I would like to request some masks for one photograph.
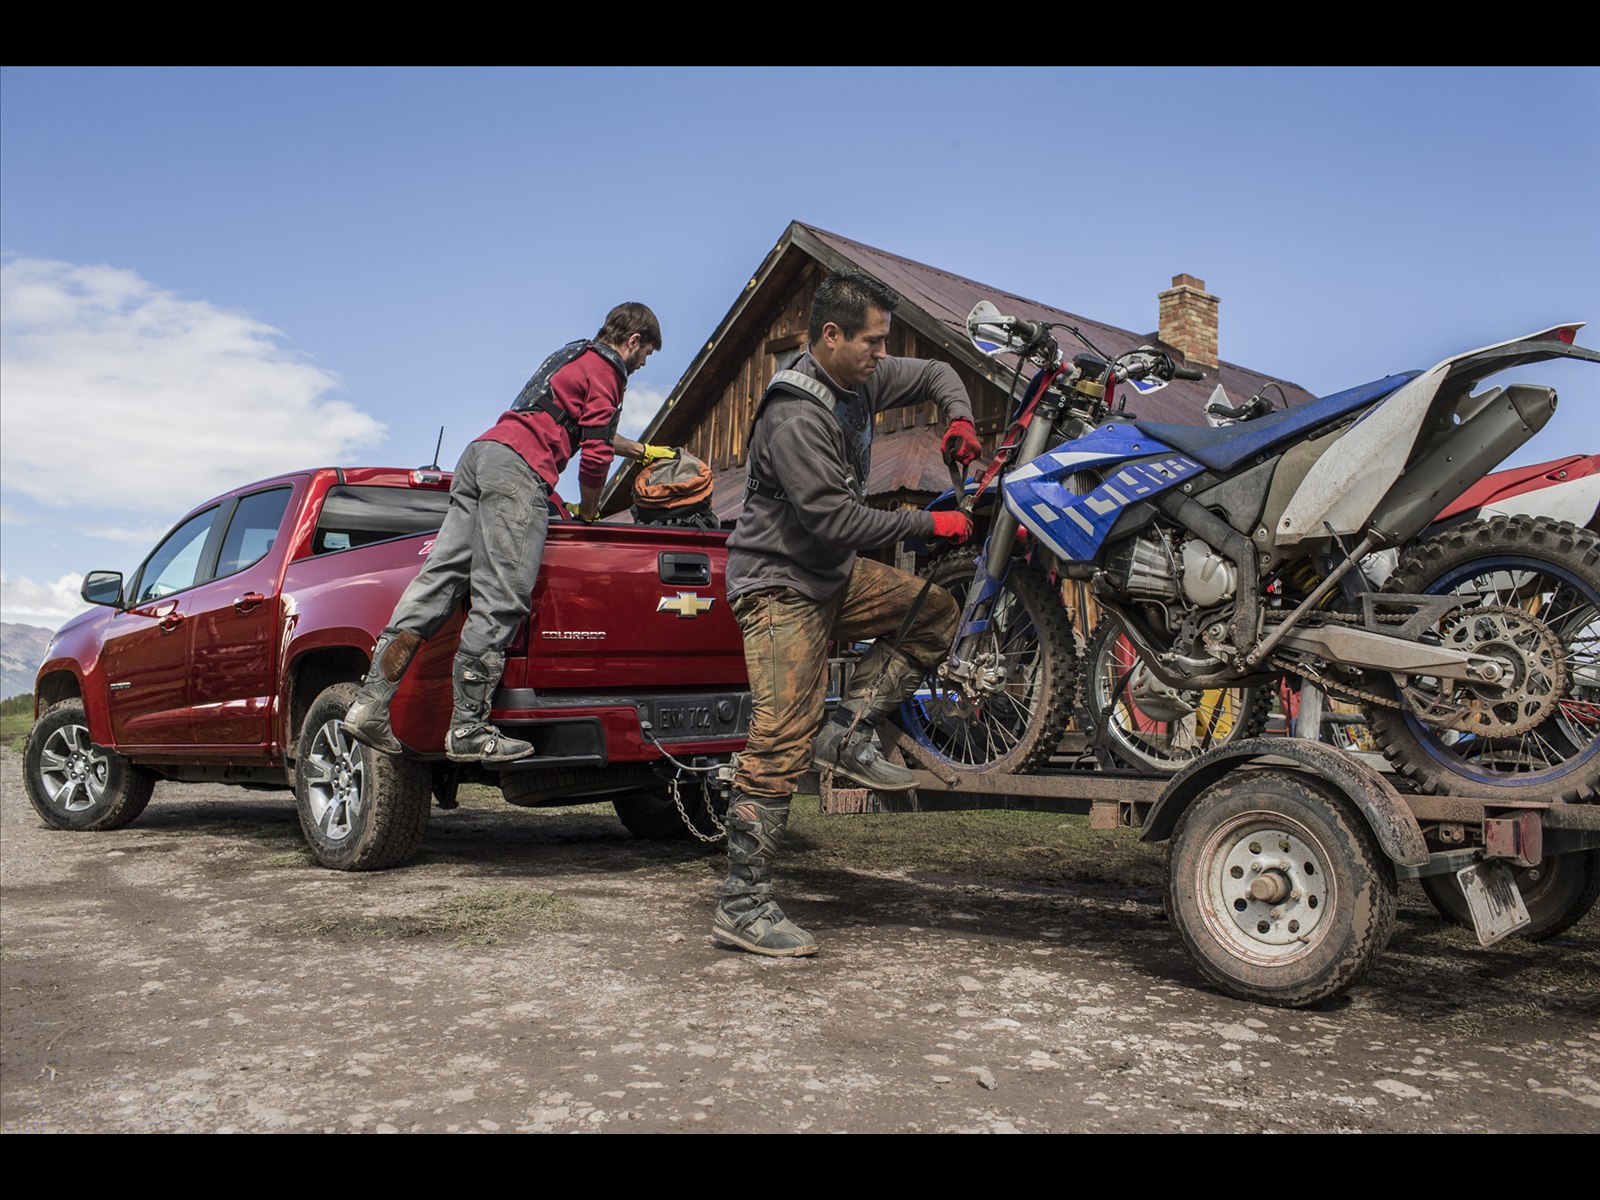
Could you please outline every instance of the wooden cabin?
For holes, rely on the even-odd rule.
[[[685,447],[712,467],[715,485],[714,509],[725,527],[735,523],[743,504],[746,439],[757,402],[772,374],[792,363],[806,349],[810,299],[823,278],[832,271],[863,270],[898,291],[903,299],[892,320],[888,351],[892,355],[950,361],[966,385],[987,456],[1011,417],[1013,386],[1018,396],[1034,370],[1023,363],[1019,384],[1015,357],[987,358],[970,343],[964,318],[976,302],[987,299],[1009,315],[1077,327],[1107,357],[1150,343],[1207,372],[1203,382],[1180,381],[1138,403],[1134,411],[1146,419],[1187,424],[1203,422],[1204,407],[1219,382],[1237,405],[1271,382],[1281,387],[1294,405],[1312,398],[1299,386],[1218,360],[1217,299],[1193,276],[1179,275],[1158,298],[1159,328],[1149,333],[1121,329],[794,221],[759,266],[642,435],[644,442]],[[879,414],[867,498],[880,507],[921,506],[951,486],[938,449],[944,428],[934,405],[923,405]],[[627,511],[637,466],[629,463],[609,481],[601,506],[608,515]],[[1080,349],[1068,334],[1059,335],[1068,356]]]

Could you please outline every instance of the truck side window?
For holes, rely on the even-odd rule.
[[[324,554],[417,534],[437,532],[449,507],[450,497],[446,491],[372,485],[339,485],[330,489],[322,506],[313,543],[314,554]]]
[[[218,510],[214,507],[192,517],[177,528],[156,548],[141,570],[134,602],[139,605],[194,586],[201,563],[201,557]]]
[[[263,558],[275,542],[292,489],[285,487],[245,496],[239,500],[223,540],[215,577],[220,578],[240,571]]]

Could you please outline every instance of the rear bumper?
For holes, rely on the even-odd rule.
[[[662,758],[662,746],[675,755],[730,754],[744,747],[750,721],[751,703],[748,691],[667,693],[638,696],[553,696],[530,689],[515,688],[496,691],[490,720],[522,740],[533,741],[538,765],[603,765],[620,762],[647,762]]]

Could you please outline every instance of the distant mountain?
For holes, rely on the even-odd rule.
[[[32,692],[37,671],[44,659],[45,650],[55,630],[23,624],[0,623],[0,699]]]

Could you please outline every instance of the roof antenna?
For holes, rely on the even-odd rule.
[[[442,445],[442,440],[445,427],[441,426],[440,432],[432,462],[421,469],[443,470],[439,463],[439,456]]]

